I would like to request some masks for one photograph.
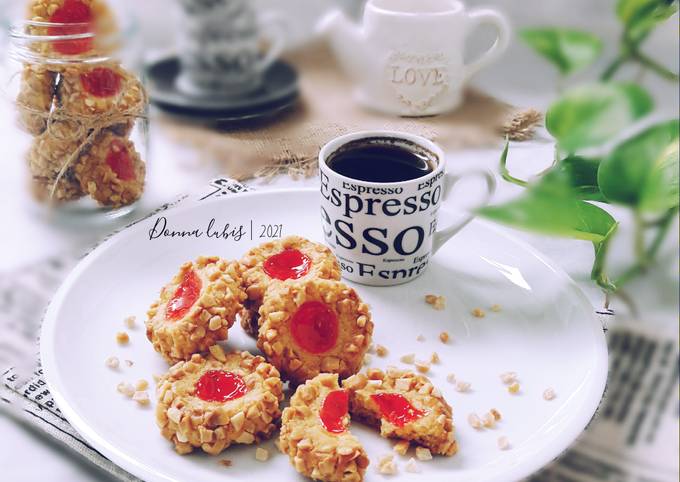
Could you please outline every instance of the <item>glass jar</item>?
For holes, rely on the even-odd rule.
[[[20,128],[31,137],[26,159],[33,198],[42,205],[67,216],[103,215],[108,218],[115,218],[131,212],[145,191],[148,126],[148,99],[143,81],[121,58],[121,34],[116,19],[104,0],[29,0],[25,20],[13,24],[10,30],[11,43],[10,54],[16,72],[9,89],[14,101]]]

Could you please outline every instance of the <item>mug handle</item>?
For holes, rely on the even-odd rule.
[[[487,205],[490,201],[496,190],[496,180],[494,175],[489,171],[484,169],[467,171],[456,175],[447,174],[445,178],[445,199],[447,199],[457,183],[467,177],[482,177],[486,182],[487,191],[482,201],[477,208]],[[471,222],[477,216],[474,214],[469,214],[457,223],[442,230],[434,233],[432,253],[434,255],[442,246]]]
[[[505,15],[493,9],[476,9],[468,13],[468,22],[466,26],[466,32],[469,33],[482,24],[490,24],[496,27],[497,31],[497,38],[490,48],[476,60],[468,64],[464,68],[464,78],[466,80],[483,68],[499,59],[499,58],[508,48],[511,36],[511,27]]]
[[[288,20],[278,12],[268,11],[261,14],[258,18],[258,25],[261,32],[273,32],[273,35],[268,34],[271,44],[266,54],[256,65],[256,70],[260,73],[266,71],[279,57],[282,53],[287,42],[288,32]]]

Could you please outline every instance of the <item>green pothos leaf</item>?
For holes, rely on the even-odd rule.
[[[602,52],[603,44],[600,38],[591,33],[577,30],[562,28],[533,28],[521,30],[519,34],[521,39],[540,55],[555,65],[563,75],[569,75],[590,65]]]

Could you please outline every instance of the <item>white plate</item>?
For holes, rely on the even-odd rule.
[[[430,376],[453,407],[460,450],[457,456],[421,463],[422,474],[405,473],[405,459],[399,461],[399,479],[419,481],[515,481],[533,473],[554,459],[574,441],[592,418],[603,393],[607,371],[607,352],[603,332],[583,294],[563,272],[525,245],[480,222],[475,222],[441,250],[424,276],[409,284],[391,288],[356,287],[363,298],[371,305],[376,326],[374,341],[389,348],[387,358],[372,357],[372,366],[400,365],[399,358],[409,352],[426,359],[436,350],[442,362],[433,366]],[[200,455],[177,456],[155,425],[153,407],[144,409],[115,392],[118,382],[149,379],[168,368],[144,336],[144,312],[181,263],[203,254],[236,258],[260,241],[261,225],[283,225],[283,235],[296,234],[321,241],[317,192],[293,190],[246,194],[195,204],[161,213],[114,236],[81,261],[57,293],[45,317],[41,344],[42,362],[51,392],[71,424],[98,450],[125,469],[146,480],[302,480],[271,441],[265,444],[273,456],[266,464],[254,460],[254,446],[232,447],[219,458],[230,458],[234,465],[226,469],[216,458]],[[217,225],[244,226],[246,234],[241,240],[201,237],[149,239],[149,232],[159,216],[167,217],[169,230],[203,230],[213,217]],[[382,480],[375,470],[378,456],[392,452],[392,443],[356,422],[350,428],[359,437],[373,462],[367,472],[366,480]],[[497,428],[478,432],[468,426],[467,417],[470,412],[484,413],[494,407],[504,415]],[[131,344],[119,347],[114,334],[125,329],[123,319],[132,313],[138,317],[138,327],[131,331]],[[231,330],[227,347],[254,350],[254,343],[236,325]],[[519,373],[522,394],[510,395],[498,375],[509,370]],[[422,300],[429,292],[446,296],[446,311],[435,311]],[[458,393],[445,379],[450,372],[473,385],[471,393]],[[475,319],[469,312],[476,307],[486,308],[499,303],[503,311]],[[104,367],[104,360],[113,354],[122,360],[119,372]],[[513,447],[507,451],[498,450],[497,438],[507,436]],[[549,403],[541,397],[546,388],[553,387],[558,397]],[[444,346],[437,335],[446,329],[455,340]],[[135,362],[130,369],[122,363],[125,358]],[[415,340],[420,333],[426,338],[422,343]]]

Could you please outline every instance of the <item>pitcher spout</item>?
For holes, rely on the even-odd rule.
[[[365,55],[365,40],[362,28],[348,19],[342,11],[335,10],[325,15],[319,22],[316,29],[318,33],[329,41],[331,47],[343,70],[355,80],[361,79],[362,75],[365,71],[366,60]]]

